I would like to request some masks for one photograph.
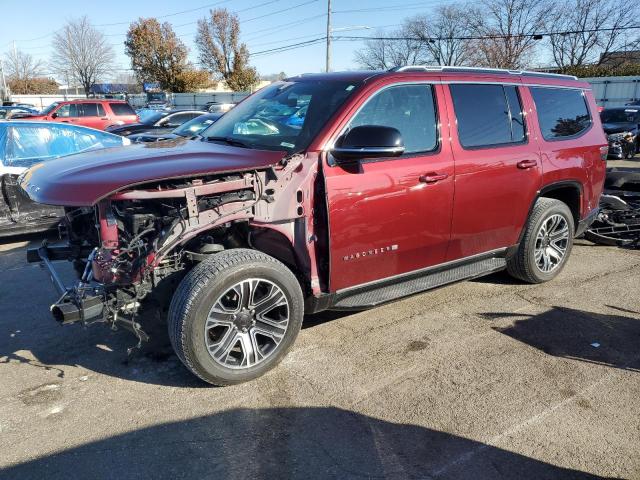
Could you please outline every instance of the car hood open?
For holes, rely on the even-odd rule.
[[[180,138],[173,141],[147,143],[76,154],[35,165],[22,176],[20,184],[22,188],[33,201],[44,204],[66,206],[91,206],[114,192],[139,184],[176,178],[190,178],[211,174],[264,169],[275,165],[285,156],[284,152],[247,149],[202,141],[192,141]]]

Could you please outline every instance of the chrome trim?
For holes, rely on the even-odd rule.
[[[473,255],[431,266],[392,276],[374,280],[335,291],[336,296],[358,289],[364,288],[378,284],[387,282],[391,283],[404,278],[416,275],[426,274],[430,272],[454,266],[458,264],[469,262],[485,257],[498,257],[507,252],[508,248],[504,247]]]
[[[336,152],[339,153],[354,154],[352,155],[364,154],[364,158],[366,158],[366,154],[374,154],[385,153],[391,156],[396,155],[401,155],[405,150],[405,146],[398,146],[396,147],[363,147],[345,148],[335,147],[330,150],[330,153]]]

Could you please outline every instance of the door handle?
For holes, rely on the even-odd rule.
[[[537,164],[537,160],[523,160],[517,163],[517,167],[520,169],[527,169],[535,167]]]
[[[447,174],[430,173],[419,176],[419,180],[420,182],[428,184],[431,184],[447,179],[449,175]]]
[[[109,118],[107,117],[102,117],[99,119],[104,120],[109,120]]]

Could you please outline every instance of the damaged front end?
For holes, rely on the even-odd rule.
[[[67,207],[64,222],[69,244],[62,246],[44,245],[28,252],[28,261],[44,263],[61,298],[50,307],[53,317],[62,324],[105,322],[131,330],[138,337],[138,346],[149,338],[140,320],[147,311],[166,313],[172,295],[181,279],[197,263],[222,250],[241,247],[282,248],[283,242],[291,246],[290,252],[273,253],[308,278],[315,277],[304,239],[313,234],[313,225],[308,225],[303,216],[310,200],[315,168],[305,169],[300,157],[284,160],[280,165],[265,170],[149,183],[121,190],[100,201],[93,207]],[[63,259],[72,260],[78,279],[72,287],[66,287],[51,262]]]

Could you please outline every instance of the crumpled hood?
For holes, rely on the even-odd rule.
[[[604,123],[603,126],[605,133],[609,134],[625,132],[635,132],[638,126],[634,123],[629,123],[623,122],[621,123]]]
[[[201,141],[192,141],[181,138],[173,141],[146,143],[75,154],[35,165],[21,177],[20,185],[33,201],[44,204],[66,206],[91,206],[112,193],[134,185],[167,179],[196,177],[211,174],[263,169],[275,165],[285,156],[285,152],[254,150]]]

